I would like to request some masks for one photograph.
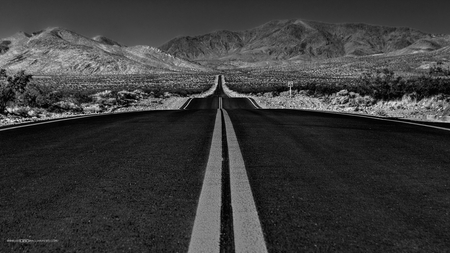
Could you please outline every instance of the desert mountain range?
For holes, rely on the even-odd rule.
[[[0,40],[0,67],[12,70],[24,69],[31,73],[58,74],[128,74],[151,73],[163,71],[209,71],[216,68],[227,68],[266,65],[294,65],[338,59],[365,59],[376,56],[392,59],[418,55],[424,56],[420,61],[415,68],[434,59],[441,61],[450,55],[450,36],[426,33],[409,28],[379,26],[363,24],[333,24],[295,19],[272,21],[257,27],[243,31],[218,31],[193,37],[189,36],[176,38],[157,48],[146,46],[125,46],[111,39],[101,36],[97,36],[91,39],[62,28],[49,28],[42,31],[29,34],[20,32],[10,37]]]
[[[376,54],[393,53],[399,50],[403,50],[402,54],[432,51],[450,45],[448,37],[429,34],[414,29],[377,26],[362,24],[329,24],[312,21],[294,20],[280,20],[270,22],[255,28],[239,32],[219,31],[195,37],[183,37],[174,39],[161,46],[160,49],[177,56],[192,60],[231,59],[251,61],[272,60],[294,60],[301,59],[305,60],[329,58],[348,56],[362,56]]]
[[[59,28],[49,28],[42,31],[29,34],[21,32],[0,41],[2,48],[0,56],[0,67],[12,70],[19,70],[24,69],[28,72],[32,73],[53,74],[129,74],[152,73],[162,71],[208,71],[209,69],[183,59],[179,59],[156,48],[145,46],[135,46],[127,47],[113,40],[101,36],[97,36],[91,39],[65,29]]]

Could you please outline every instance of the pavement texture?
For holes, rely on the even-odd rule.
[[[158,251],[187,252],[210,146],[216,110],[162,111],[121,114],[95,117],[54,123],[0,132],[1,147],[0,152],[0,252],[67,252],[153,252]],[[7,241],[18,239],[47,240],[58,240],[52,243],[16,243]]]
[[[244,158],[266,240],[269,252],[328,251],[363,252],[443,252],[450,248],[450,198],[450,169],[450,132],[436,129],[379,120],[292,110],[230,110],[229,115],[234,125]]]
[[[269,252],[329,252],[446,252],[450,247],[450,131],[390,121],[300,110],[256,110],[252,102],[245,98],[227,98],[220,86],[210,97],[193,99],[184,110],[127,113],[93,117],[0,131],[0,252],[160,252],[184,252],[188,250],[210,150],[219,101],[230,117],[237,138],[267,247]],[[7,241],[16,239],[55,240],[47,243],[16,243]]]

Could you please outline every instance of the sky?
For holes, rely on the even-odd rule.
[[[226,30],[237,31],[249,29],[263,24],[272,20],[289,19],[299,19],[319,21],[330,23],[363,23],[390,26],[401,26],[414,28],[425,32],[450,34],[450,0],[288,0],[130,0],[0,0],[0,38],[5,38],[21,31],[30,33],[50,27],[62,27],[91,38],[97,35],[102,35],[126,45],[146,45],[157,47],[176,37],[201,35],[218,30]]]

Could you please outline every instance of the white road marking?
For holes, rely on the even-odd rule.
[[[188,252],[220,252],[221,204],[222,200],[222,196],[221,192],[222,188],[221,184],[222,164],[222,128],[221,111],[217,109],[217,111],[210,152],[208,160],[204,179],[196,214],[195,220]]]
[[[129,114],[143,112],[153,112],[156,110],[144,110],[140,111],[133,111],[123,112],[103,113],[99,114],[83,115],[70,116],[58,119],[53,119],[38,121],[40,122],[31,123],[23,125],[19,125],[15,126],[15,125],[10,126],[6,126],[6,128],[4,128],[0,129],[0,132],[10,130],[21,128],[30,127],[40,125],[53,123],[65,121],[74,120],[93,117],[98,117],[112,115]]]
[[[193,99],[194,98],[190,98],[185,106],[181,106],[183,107],[179,108],[183,110],[187,108]]]
[[[450,131],[450,129],[431,125],[424,124],[413,122],[399,120],[382,118],[381,117],[366,115],[354,114],[350,113],[346,113],[327,111],[310,110],[306,109],[298,109],[296,110],[305,111],[316,112],[328,114],[332,114],[350,116],[356,117],[367,118],[376,120],[392,122],[401,123],[418,126],[427,127],[441,130]]]
[[[251,102],[253,106],[257,109],[259,108],[257,104],[251,99],[247,97],[247,99]]]
[[[245,167],[244,162],[235,132],[228,114],[225,109],[223,110],[226,131],[229,159],[231,198],[231,202],[233,213],[233,224],[234,230],[235,252],[267,252],[267,250],[263,234],[256,207],[251,190]]]
[[[71,120],[86,118],[91,117],[105,116],[106,115],[116,114],[135,113],[133,112],[122,112],[118,113],[104,113],[100,114],[90,115],[72,116],[59,119],[51,120],[45,120],[38,122],[28,124],[24,125],[13,126],[0,129],[0,132],[10,130],[21,128],[29,127],[46,124]],[[181,108],[179,109],[186,109],[187,107],[193,99],[194,98],[190,98],[187,104]],[[152,110],[146,110],[149,111],[154,111]]]
[[[101,115],[86,115],[84,116],[76,116],[59,119],[53,120],[44,121],[40,122],[32,123],[24,125],[13,126],[2,129],[0,129],[0,132],[10,130],[21,128],[30,127],[40,125],[53,123],[57,122],[73,120],[91,117],[103,116]],[[106,115],[108,114],[104,114],[102,115]]]

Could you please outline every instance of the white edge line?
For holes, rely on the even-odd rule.
[[[235,251],[237,252],[267,252],[267,250],[261,225],[249,182],[244,162],[237,138],[231,121],[227,112],[223,109],[228,147],[230,176],[231,201],[233,213],[233,220]]]
[[[201,192],[197,209],[188,252],[220,252],[221,205],[222,189],[221,183],[222,165],[222,131],[221,110],[217,110],[217,111],[210,151]]]
[[[190,98],[187,103],[186,105],[179,109],[185,110],[189,105],[193,99],[194,98]]]
[[[95,117],[99,116],[108,115],[112,115],[110,114],[102,114],[98,115],[93,115],[75,116],[60,119],[56,119],[52,120],[53,119],[46,120],[40,121],[42,122],[37,122],[24,125],[20,125],[16,126],[12,125],[11,127],[7,127],[2,129],[0,129],[0,132],[10,130],[21,128],[30,127],[40,125],[53,123],[65,121],[74,120],[85,118]]]
[[[65,117],[58,119],[48,119],[36,122],[30,123],[32,122],[24,122],[24,125],[5,125],[4,128],[0,128],[0,132],[4,131],[11,130],[28,127],[59,122],[73,120],[85,118],[96,117],[111,115],[116,115],[132,113],[146,112],[161,111],[166,111],[164,110],[141,110],[137,111],[132,111],[113,113],[106,113],[87,115],[78,115]],[[182,108],[179,109],[185,109],[190,103],[194,98],[190,98],[188,104]]]
[[[364,118],[372,119],[376,120],[393,122],[397,123],[401,123],[418,126],[427,127],[441,130],[450,131],[450,129],[436,126],[418,123],[406,121],[392,119],[388,119],[375,116],[363,115],[349,113],[345,113],[329,111],[314,110],[302,109],[293,109],[296,110],[302,111],[315,112],[329,114],[341,115],[346,116],[350,116]]]
[[[30,123],[32,122],[24,122],[24,124],[16,125],[7,125],[0,129],[0,132],[4,131],[17,129],[20,128],[30,127],[39,125],[48,124],[65,121],[74,120],[93,117],[98,117],[112,115],[130,114],[133,113],[153,112],[160,111],[173,111],[174,109],[170,110],[145,110],[131,111],[112,113],[103,113],[97,114],[83,115],[79,115],[64,117],[56,119],[46,119],[41,121]]]
[[[253,100],[248,97],[246,97],[252,104],[255,108],[255,109],[259,109],[257,105]]]

